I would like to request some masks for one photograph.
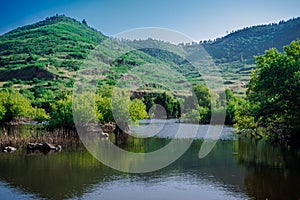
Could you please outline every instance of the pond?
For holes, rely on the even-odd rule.
[[[266,141],[234,137],[231,127],[224,127],[221,137],[212,150],[206,157],[199,159],[198,154],[203,141],[208,125],[199,125],[197,137],[184,155],[170,165],[160,170],[147,173],[133,174],[116,171],[102,164],[96,159],[82,146],[65,149],[60,153],[38,154],[28,154],[24,151],[18,151],[10,154],[0,153],[0,199],[98,199],[111,200],[128,199],[132,200],[139,199],[170,199],[174,200],[181,199],[206,199],[300,199],[300,152],[278,145],[272,145]],[[165,128],[155,137],[147,138],[130,138],[127,145],[121,147],[129,151],[151,150],[160,148],[169,143],[173,135],[172,129],[178,124],[172,122],[164,124]],[[132,130],[139,129],[133,126]],[[147,125],[146,123],[140,127]]]

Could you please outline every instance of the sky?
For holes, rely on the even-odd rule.
[[[156,27],[169,29],[177,31],[196,41],[212,39],[226,35],[228,32],[250,26],[277,22],[295,17],[300,17],[300,1],[298,0],[228,0],[71,0],[27,0],[17,1],[13,0],[7,1],[1,0],[0,17],[0,35],[12,29],[39,21],[56,14],[63,14],[81,21],[85,19],[90,26],[109,36],[113,36],[121,32],[144,27]]]

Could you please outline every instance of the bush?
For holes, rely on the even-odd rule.
[[[67,128],[74,127],[74,123],[72,109],[72,98],[71,96],[67,96],[62,99],[58,100],[55,102],[51,104],[50,125],[50,126],[57,127],[65,127]]]
[[[138,99],[134,99],[134,100],[130,102],[129,111],[130,116],[132,121],[136,122],[137,120],[144,119],[148,118],[148,115],[146,111],[146,106],[142,101]]]
[[[0,120],[8,122],[18,117],[26,117],[41,120],[49,119],[46,113],[43,109],[33,108],[30,101],[19,93],[19,92],[12,90],[14,91],[4,91],[0,92]]]

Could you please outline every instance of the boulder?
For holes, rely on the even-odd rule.
[[[37,150],[41,150],[43,146],[43,144],[41,143],[28,143],[27,146],[27,150],[33,150],[31,151]]]
[[[13,152],[17,150],[17,148],[10,146],[8,146],[4,148],[3,151],[3,152],[10,153],[8,152]]]
[[[62,149],[61,146],[62,145],[56,145],[45,142],[46,143],[28,143],[27,146],[27,150],[32,151],[38,150],[39,151],[52,151],[50,150],[56,151],[60,151]]]

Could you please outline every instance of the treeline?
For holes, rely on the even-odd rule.
[[[47,90],[42,90],[37,93],[33,93],[28,90],[23,89],[20,91],[10,88],[4,88],[0,93],[0,123],[9,122],[17,119],[21,121],[30,119],[41,122],[44,121],[49,121],[49,126],[53,127],[74,128],[74,123],[73,112],[79,112],[83,113],[88,111],[86,105],[92,105],[96,115],[92,117],[89,113],[82,115],[81,121],[88,121],[94,117],[99,123],[103,124],[117,121],[115,120],[116,114],[124,117],[125,120],[129,120],[135,122],[140,119],[144,119],[149,117],[156,118],[188,118],[200,123],[209,123],[212,112],[223,111],[227,105],[226,124],[232,124],[234,120],[234,114],[238,100],[229,89],[226,90],[226,99],[222,102],[217,102],[218,95],[210,92],[208,88],[203,83],[193,87],[193,92],[194,96],[188,96],[180,98],[176,98],[167,92],[158,92],[146,93],[138,99],[130,94],[124,97],[124,91],[119,91],[119,93],[115,93],[114,87],[107,85],[99,87],[95,94],[89,93],[85,93],[81,94],[80,101],[75,102],[74,106],[71,92],[60,92],[60,94],[55,94]],[[219,109],[211,111],[212,104]]]
[[[44,121],[48,121],[50,127],[57,128],[74,128],[74,124],[72,104],[72,95],[66,92],[58,96],[49,96],[48,102],[44,99],[36,99],[34,98],[30,99],[25,97],[26,94],[20,94],[20,92],[13,89],[5,89],[0,92],[0,123],[15,121],[28,121],[32,120],[40,122]],[[98,122],[103,124],[114,121],[111,98],[111,87],[109,87],[98,91],[95,95],[95,102],[96,118]],[[140,119],[143,119],[148,117],[146,110],[146,106],[141,100],[135,99],[127,101],[125,98],[120,98],[119,104],[122,105],[128,103],[130,117],[134,122]],[[34,106],[39,104],[40,108]],[[86,102],[82,102],[83,106]]]

